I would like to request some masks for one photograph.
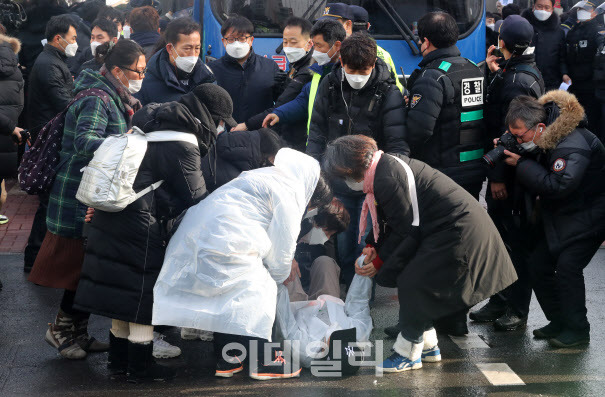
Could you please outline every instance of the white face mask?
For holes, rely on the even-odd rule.
[[[308,240],[310,245],[322,245],[326,243],[329,239],[325,233],[321,228],[317,227],[313,227],[313,228],[308,234]]]
[[[78,46],[77,42],[76,42],[69,44],[64,38],[60,38],[67,43],[68,43],[66,47],[64,48],[65,54],[67,57],[71,57],[75,56],[78,48]]]
[[[241,43],[236,40],[235,42],[227,44],[226,49],[227,54],[236,59],[241,59],[245,57],[250,51],[251,47],[247,42]]]
[[[130,94],[134,94],[140,91],[142,86],[143,80],[133,80],[127,79],[128,81],[128,87],[126,87]],[[123,72],[122,71],[123,77],[127,78]]]
[[[343,70],[346,79],[349,84],[353,89],[358,90],[362,88],[366,85],[368,81],[371,76],[371,73],[367,75],[348,74],[343,68]]]
[[[123,28],[123,32],[122,30],[123,36],[124,38],[128,39],[130,38],[131,30],[130,26],[126,25]]]
[[[292,63],[296,62],[304,57],[307,53],[304,48],[288,47],[284,47],[283,50],[289,62]]]
[[[217,126],[217,134],[220,134],[224,132],[225,130],[225,129],[224,125],[221,125]]]
[[[303,219],[306,219],[311,218],[317,215],[318,213],[318,208],[314,208],[314,209],[307,211]]]
[[[191,73],[195,67],[199,59],[199,57],[195,56],[189,56],[185,57],[179,56],[175,49],[173,48],[175,55],[176,53],[175,62],[177,68],[185,72],[186,73]]]
[[[537,133],[534,133],[534,138],[531,140],[533,141],[521,143],[520,145],[525,151],[529,153],[533,152],[538,148],[534,141]],[[543,128],[541,128],[540,131],[541,133],[543,130]]]
[[[551,17],[552,13],[544,10],[534,10],[533,12],[535,17],[540,21],[545,21],[549,19]]]
[[[495,24],[487,24],[486,26],[492,30],[492,32],[495,28]]]
[[[363,186],[364,182],[363,180],[359,182],[356,181],[351,178],[345,178],[345,180],[344,180],[346,184],[351,190],[356,191],[363,191]]]
[[[331,62],[331,57],[327,54],[332,50],[333,46],[328,50],[328,52],[327,53],[317,52],[319,51],[315,50],[312,56],[320,67],[327,64]]]
[[[93,57],[96,55],[96,51],[97,47],[104,43],[101,43],[96,41],[92,41],[94,42],[91,42],[90,46]]]
[[[581,22],[589,20],[591,18],[592,14],[591,12],[581,9],[580,8],[577,12],[577,20]]]

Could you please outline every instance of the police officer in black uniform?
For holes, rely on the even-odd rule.
[[[600,102],[595,99],[595,83],[593,74],[595,58],[598,49],[604,41],[603,30],[603,17],[597,18],[597,13],[594,2],[588,1],[580,1],[574,6],[577,22],[567,34],[565,42],[565,65],[567,72],[563,77],[564,82],[572,83],[568,90],[576,96],[585,110],[588,121],[588,128],[598,134],[601,113]]]
[[[486,195],[488,210],[506,245],[518,275],[518,280],[503,292],[491,298],[488,304],[469,315],[471,319],[478,322],[493,322],[496,329],[504,331],[518,329],[526,325],[531,295],[531,286],[528,273],[528,258],[532,242],[540,233],[540,227],[533,222],[531,206],[527,204],[530,199],[527,194],[516,181],[514,168],[499,160],[488,172],[488,187]],[[487,129],[489,138],[485,149],[493,148],[493,139],[497,138],[507,131],[508,126],[505,120],[511,101],[520,96],[541,97],[545,91],[543,79],[535,63],[535,58],[529,46],[534,34],[533,28],[527,20],[517,15],[511,15],[504,20],[500,29],[499,44],[503,57],[495,56],[496,47],[490,47],[486,61],[491,73],[488,77],[488,83],[485,111]]]
[[[418,31],[423,59],[408,81],[409,91],[405,132],[411,148],[411,156],[423,161],[447,175],[478,200],[486,174],[481,158],[484,153],[485,129],[483,118],[484,92],[484,75],[480,68],[470,61],[460,56],[460,52],[456,45],[459,33],[458,27],[453,17],[445,12],[432,12],[422,17],[418,22]],[[466,310],[435,322],[436,331],[459,336],[468,333],[466,322]],[[391,326],[384,331],[391,332]]]
[[[598,102],[600,113],[600,119],[598,125],[598,129],[591,131],[603,142],[605,142],[605,40],[602,40],[596,52],[594,63],[594,68],[593,75],[595,91],[595,97]],[[598,18],[603,18],[603,14],[605,14],[605,3],[603,3],[597,9]],[[599,32],[605,35],[605,28]]]

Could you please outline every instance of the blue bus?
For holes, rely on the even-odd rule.
[[[485,60],[485,0],[351,0],[343,2],[362,6],[369,12],[371,26],[370,33],[377,40],[378,44],[390,53],[400,75],[404,72],[407,76],[415,69],[421,59],[415,37],[416,21],[426,13],[437,9],[445,11],[454,16],[460,29],[460,36],[458,44],[463,56],[477,63]],[[203,56],[218,58],[226,54],[221,39],[220,26],[229,15],[238,14],[246,17],[251,20],[255,27],[254,51],[258,54],[273,58],[283,70],[287,70],[287,60],[281,48],[282,36],[282,24],[290,16],[297,16],[313,21],[322,15],[327,1],[321,0],[195,0],[193,12],[193,17],[203,25]]]

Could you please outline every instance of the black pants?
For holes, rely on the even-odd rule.
[[[595,96],[594,92],[590,93],[581,93],[571,92],[575,94],[578,100],[585,110],[588,123],[588,129],[596,135],[598,136],[600,132],[601,110],[601,104]]]
[[[26,268],[31,268],[35,261],[47,231],[46,221],[47,207],[48,209],[49,193],[38,195],[39,199],[39,205],[34,218],[27,245],[24,252],[24,264]]]
[[[246,357],[243,361],[244,364],[249,364],[251,353],[251,341],[257,341],[257,352],[258,361],[262,363],[264,356],[264,351],[265,345],[269,341],[265,339],[239,335],[227,334],[215,332],[214,335],[214,349],[216,360],[224,360],[223,355],[223,348],[230,343],[240,343],[246,350]],[[229,356],[241,356],[243,352],[238,349],[230,349],[225,353]]]
[[[528,260],[535,243],[543,238],[543,234],[542,225],[533,226],[527,222],[522,220],[521,216],[513,216],[512,214],[499,211],[487,210],[490,216],[500,234],[514,266],[518,277],[517,281],[498,294],[501,301],[505,301],[507,306],[511,309],[518,315],[524,317],[528,315],[532,291],[529,273],[529,264]]]
[[[557,255],[553,255],[549,250],[545,239],[539,242],[530,257],[530,275],[533,288],[539,303],[548,321],[562,322],[566,328],[582,332],[589,331],[590,327],[587,317],[584,276],[583,271],[601,245],[603,239],[594,237],[581,240],[573,243],[564,249]]]

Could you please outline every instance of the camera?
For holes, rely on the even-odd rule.
[[[499,139],[495,148],[484,155],[482,158],[485,163],[492,168],[496,166],[497,163],[503,160],[505,156],[504,151],[507,150],[513,153],[517,154],[521,154],[525,151],[518,143],[515,137],[511,134],[507,132],[502,135]]]

